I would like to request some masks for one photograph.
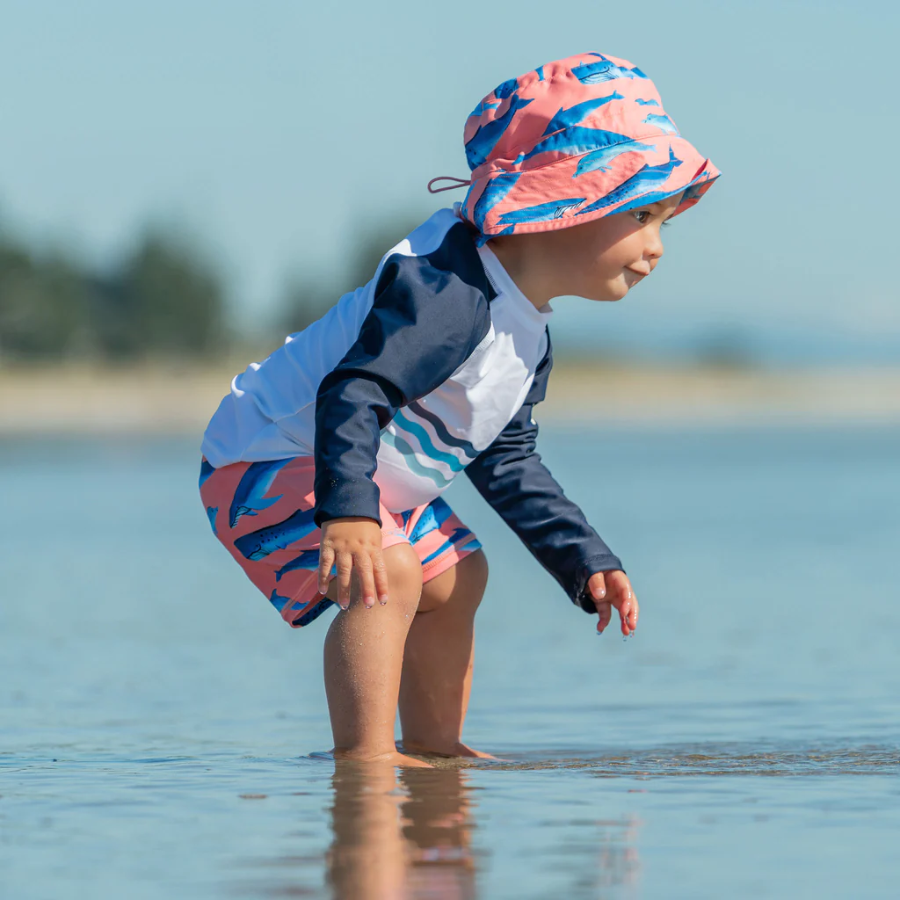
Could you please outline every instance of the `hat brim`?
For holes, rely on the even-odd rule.
[[[524,169],[500,161],[472,181],[461,211],[481,232],[484,240],[503,234],[540,232],[563,229],[656,202],[683,192],[684,196],[675,211],[675,216],[695,205],[720,175],[719,170],[679,134],[655,133],[628,141],[635,149],[616,148],[610,164],[589,169],[592,152],[560,158]],[[601,148],[606,155],[611,155],[611,148]]]

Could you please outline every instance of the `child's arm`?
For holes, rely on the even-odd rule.
[[[532,416],[533,406],[544,399],[553,357],[548,335],[548,350],[536,372],[532,386],[520,410],[494,442],[466,468],[466,473],[481,494],[516,533],[529,550],[560,584],[574,603],[586,611],[599,613],[598,631],[602,632],[610,620],[612,606],[620,612],[623,634],[629,634],[636,627],[638,610],[637,602],[621,562],[588,523],[579,507],[567,498],[535,450],[538,428]]]
[[[346,608],[352,568],[359,572],[365,605],[374,603],[375,589],[383,602],[388,588],[375,585],[381,546],[379,490],[373,479],[381,433],[401,407],[431,392],[459,368],[490,329],[489,307],[482,286],[434,265],[428,257],[390,256],[378,281],[374,303],[362,325],[358,337],[338,366],[323,379],[317,394],[315,444],[315,521],[322,529],[318,590],[327,590],[332,564],[338,571],[338,603]],[[459,251],[473,255],[471,272],[484,274],[464,227],[459,225]],[[451,238],[447,252],[454,252]]]

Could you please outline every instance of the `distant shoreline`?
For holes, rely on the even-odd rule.
[[[552,372],[547,400],[539,406],[537,417],[549,423],[597,425],[692,425],[900,423],[900,369],[805,369],[793,371],[683,367],[633,367],[559,362]],[[152,365],[124,368],[77,366],[0,368],[0,437],[55,434],[84,435],[200,435],[242,363],[232,366],[201,367]]]

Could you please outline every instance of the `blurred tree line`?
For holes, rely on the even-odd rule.
[[[95,357],[118,362],[152,355],[209,354],[224,335],[224,311],[222,280],[211,265],[173,238],[152,230],[144,235],[133,250],[106,271],[98,271],[58,251],[37,252],[4,233],[0,234],[0,360]]]
[[[182,237],[156,229],[145,232],[133,249],[102,271],[60,251],[36,251],[5,231],[0,231],[0,363],[22,360],[96,359],[119,363],[166,356],[206,360],[241,343],[241,335],[229,319],[224,276],[216,265]],[[382,255],[418,223],[396,223],[392,226],[363,227],[347,244],[353,251],[347,262],[329,274],[307,270],[290,278],[277,307],[272,337],[280,339],[316,320],[345,293],[369,281]]]

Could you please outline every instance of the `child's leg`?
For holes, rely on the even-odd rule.
[[[384,607],[379,604],[367,610],[359,598],[355,577],[348,611],[337,613],[326,637],[324,657],[325,683],[334,739],[335,757],[362,760],[382,759],[395,764],[426,765],[395,752],[394,728],[405,642],[419,602],[422,585],[421,563],[409,544],[397,544],[383,551],[389,586],[389,601]]]
[[[453,567],[424,584],[419,606],[407,638],[400,687],[400,712],[404,748],[413,752],[432,752],[447,755],[484,756],[461,744],[461,734],[469,699],[473,665],[474,639],[474,617],[483,595],[487,580],[487,560],[482,550],[467,555]]]

